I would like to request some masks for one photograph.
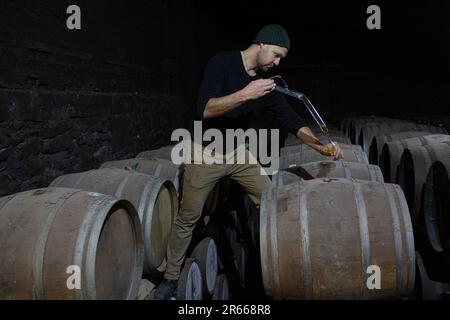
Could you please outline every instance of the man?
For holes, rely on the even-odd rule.
[[[223,132],[227,129],[247,128],[252,112],[264,108],[273,113],[282,128],[289,130],[305,143],[322,154],[326,154],[326,150],[334,149],[333,155],[336,159],[343,156],[338,144],[323,146],[304,122],[291,108],[281,93],[274,91],[275,85],[273,79],[261,79],[260,72],[264,72],[279,65],[280,61],[286,56],[290,47],[290,40],[284,28],[278,25],[269,25],[260,30],[250,47],[243,51],[222,52],[211,58],[206,67],[199,93],[196,116],[202,123],[203,131],[213,127]],[[262,192],[271,187],[271,182],[267,175],[262,175],[260,164],[226,164],[186,164],[184,175],[183,192],[179,213],[173,226],[167,250],[167,266],[163,280],[155,291],[155,299],[168,299],[175,293],[182,263],[191,240],[193,228],[201,216],[203,205],[209,193],[221,177],[228,176],[236,180],[250,196],[258,207]],[[226,150],[228,154],[233,154],[233,150]]]

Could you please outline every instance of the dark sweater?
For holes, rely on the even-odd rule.
[[[202,120],[202,124],[203,132],[210,128],[215,128],[221,131],[225,136],[225,129],[236,129],[240,128],[244,130],[248,129],[252,114],[261,111],[261,107],[270,112],[274,119],[278,120],[280,128],[295,134],[302,127],[306,126],[305,122],[291,107],[281,93],[274,91],[258,99],[246,102],[229,112],[221,116],[213,118],[201,119],[207,103],[211,98],[217,98],[229,95],[242,89],[252,81],[260,79],[261,75],[251,76],[245,70],[241,56],[240,51],[229,51],[220,53],[212,57],[207,63],[199,92],[199,96],[196,108],[195,120]],[[205,146],[211,142],[204,142]]]

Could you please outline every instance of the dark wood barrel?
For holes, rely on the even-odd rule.
[[[357,132],[359,133],[360,127],[366,123],[375,121],[382,118],[378,117],[372,116],[359,116],[357,117],[351,117],[348,119],[347,130],[347,135],[350,139],[352,144],[358,144],[356,140],[357,140],[359,134],[355,134]]]
[[[433,132],[421,131],[408,131],[404,132],[394,133],[384,135],[380,135],[374,136],[371,142],[369,152],[369,162],[372,164],[378,164],[379,158],[381,154],[382,149],[385,143],[393,141],[397,141],[420,136],[431,135]]]
[[[404,120],[385,121],[383,120],[371,123],[370,123],[360,129],[358,141],[359,145],[361,145],[364,151],[369,155],[370,146],[374,136],[385,134],[396,133],[404,131],[416,130],[416,124],[412,122],[402,121]]]
[[[435,135],[421,136],[412,138],[389,142],[384,144],[380,157],[379,164],[386,182],[395,183],[397,182],[397,172],[399,163],[404,150],[407,148],[415,146],[426,145],[430,143],[446,141],[450,141],[450,135],[436,134]]]
[[[100,166],[100,169],[107,168],[116,168],[133,171],[161,178],[165,180],[170,180],[172,181],[177,192],[181,193],[180,189],[182,186],[183,166],[173,164],[170,160],[155,158],[132,158],[134,159],[129,159],[114,161],[110,161],[106,162]]]
[[[323,144],[328,144],[329,142],[329,138],[333,141],[337,142],[340,144],[351,144],[351,143],[350,139],[343,134],[341,133],[331,133],[327,135],[322,133],[317,133],[316,136]]]
[[[141,226],[137,212],[130,202],[110,196],[97,193],[65,188],[44,188],[15,194],[0,198],[0,284],[0,299],[49,299],[53,300],[76,299],[136,299],[143,268],[144,250]],[[75,277],[80,274],[80,289]]]
[[[327,135],[326,135],[322,133],[315,133],[313,132],[316,137],[320,141],[324,144],[330,143],[329,142],[328,137],[333,141],[335,141],[339,143],[349,144],[351,143],[349,138],[345,136],[341,133],[331,133]],[[296,145],[303,144],[302,141],[293,135],[290,135],[285,141],[285,146],[291,146]]]
[[[322,155],[318,152],[309,147],[304,149],[300,152],[290,152],[284,156],[280,156],[279,163],[279,169],[287,169],[294,166],[306,163],[314,162],[319,161],[325,161],[332,160],[332,157]],[[360,149],[354,149],[342,148],[343,156],[343,160],[347,162],[356,162],[361,163],[368,164],[368,160],[366,154]]]
[[[383,176],[379,167],[374,165],[353,162],[339,161],[319,161],[315,162],[302,164],[286,169],[287,171],[295,174],[303,179],[308,180],[327,177],[334,178],[339,178],[356,179],[380,182],[384,182]]]
[[[229,210],[224,214],[224,218],[223,223],[226,228],[230,228],[237,232],[237,234],[242,235],[243,233],[243,223],[242,218],[238,213],[236,210]]]
[[[398,185],[336,178],[337,179],[317,179],[299,182],[265,191],[261,200],[260,242],[261,262],[265,293],[277,299],[383,299],[403,297],[411,294],[414,286],[415,272],[413,232],[407,204],[402,191]],[[369,275],[368,271],[370,265],[378,265],[381,271],[381,289],[371,290],[366,286]]]
[[[69,187],[113,195],[130,201],[138,211],[139,217],[143,226],[145,249],[145,256],[144,273],[161,272],[165,270],[165,260],[166,250],[171,230],[175,216],[178,211],[178,201],[175,189],[172,182],[148,175],[128,171],[115,168],[105,168],[80,173],[64,175],[57,178],[50,185],[54,187]]]
[[[247,217],[246,227],[248,228],[249,238],[249,243],[253,248],[257,248],[259,243],[259,218],[260,214],[259,209],[248,196],[244,196],[243,199],[245,212],[245,216]]]
[[[418,300],[448,300],[448,297],[450,289],[450,285],[447,283],[435,281],[431,280],[429,276],[424,262],[420,253],[416,251],[416,274],[415,297]]]
[[[217,276],[214,292],[211,299],[214,300],[229,300],[229,289],[227,277],[225,274],[222,274]]]
[[[358,144],[359,135],[361,128],[368,124],[373,123],[379,121],[390,121],[393,119],[389,118],[373,116],[360,116],[358,117],[353,117],[349,119],[348,131],[348,135],[350,139],[353,144]]]
[[[340,131],[346,136],[349,137],[349,129],[348,131],[349,125],[349,119],[347,118],[341,120],[339,126]]]
[[[179,277],[177,289],[177,300],[203,300],[202,282],[202,277],[200,269],[195,259],[187,258],[185,261]]]
[[[242,242],[238,241],[234,241],[231,245],[232,246],[233,258],[234,263],[237,273],[238,278],[241,286],[244,288],[246,287],[246,278],[248,254],[245,246]]]
[[[440,159],[434,163],[428,172],[424,189],[423,204],[425,224],[429,241],[433,249],[437,252],[445,252],[450,253],[450,215],[449,211],[450,205],[450,156],[443,147],[436,150],[436,157]],[[450,277],[450,265],[447,269]]]
[[[217,248],[213,238],[208,237],[201,240],[196,246],[191,254],[191,258],[194,258],[198,265],[202,276],[202,281],[203,295],[204,297],[212,295],[214,292],[218,271],[218,257]]]
[[[423,187],[425,183],[428,172],[433,163],[450,157],[450,141],[447,143],[433,143],[421,146],[412,146],[405,149],[402,155],[398,169],[398,178],[397,182],[402,188],[405,194],[413,220],[414,222],[418,220],[420,215]]]
[[[381,122],[391,122],[395,119],[390,118],[374,116],[363,116],[359,117],[356,117],[351,119],[350,124],[350,138],[352,143],[355,144],[360,144],[359,137],[360,139],[360,133],[361,129],[370,125]]]

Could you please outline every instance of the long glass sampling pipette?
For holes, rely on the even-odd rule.
[[[302,93],[288,88],[287,84],[282,77],[278,75],[270,78],[277,78],[281,80],[284,86],[279,86],[281,85],[276,84],[275,89],[277,91],[290,96],[298,99],[303,102],[314,119],[319,126],[321,130],[326,136],[329,142],[334,145],[334,144],[329,137],[328,134],[329,131],[327,126],[320,115],[307,97]]]

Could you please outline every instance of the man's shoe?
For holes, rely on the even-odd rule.
[[[175,295],[177,287],[178,281],[179,280],[172,280],[164,279],[158,286],[155,290],[154,297],[155,299],[160,300],[168,300]]]

